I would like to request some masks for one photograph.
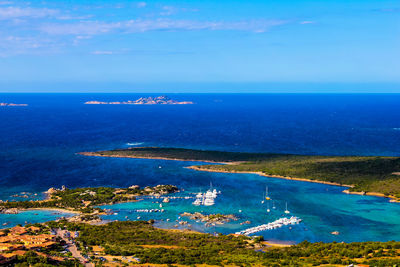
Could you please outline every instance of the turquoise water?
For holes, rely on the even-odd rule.
[[[62,213],[50,210],[27,210],[29,211],[24,211],[17,214],[0,214],[0,229],[5,228],[13,227],[19,224],[24,225],[28,223],[38,223],[56,220],[62,217],[69,217],[74,215],[70,213]]]
[[[396,203],[390,203],[388,199],[369,196],[349,195],[342,193],[345,187],[265,177],[253,174],[239,174],[200,172],[183,167],[198,163],[153,160],[120,159],[128,162],[132,165],[153,164],[155,171],[171,173],[158,183],[171,183],[184,186],[185,191],[175,195],[180,196],[194,196],[194,193],[207,190],[211,181],[216,189],[221,191],[214,206],[192,206],[193,199],[171,199],[171,203],[163,203],[164,213],[150,213],[134,212],[138,209],[161,209],[159,205],[162,199],[148,199],[144,197],[142,201],[131,203],[124,203],[103,207],[109,209],[118,214],[103,216],[108,220],[137,220],[139,215],[141,220],[155,219],[157,227],[166,228],[185,228],[212,233],[218,232],[228,234],[250,227],[271,222],[285,215],[283,212],[287,201],[291,215],[299,217],[304,221],[299,225],[273,230],[258,233],[270,240],[282,240],[296,242],[300,242],[304,240],[315,241],[333,241],[344,242],[375,240],[375,241],[400,240],[400,205]],[[207,214],[233,214],[239,217],[238,221],[212,227],[205,227],[203,223],[198,223],[185,217],[178,219],[179,214],[185,212],[201,212]],[[267,213],[267,204],[261,202],[265,186],[268,186],[271,199],[269,203],[271,212]],[[176,220],[181,221],[187,221],[191,226],[174,226],[178,224]],[[248,220],[252,223],[248,225],[241,225],[240,223]],[[334,231],[339,231],[341,235],[335,236],[330,233]],[[276,204],[276,210],[272,209],[272,201]]]
[[[241,220],[221,226],[206,228],[201,224],[191,222],[193,228],[201,231],[231,233],[252,226],[270,222],[281,216],[286,201],[292,214],[304,220],[299,226],[260,233],[269,239],[280,239],[298,242],[306,239],[310,241],[335,241],[400,240],[400,203],[389,203],[387,199],[367,196],[347,195],[340,192],[345,188],[320,184],[282,180],[244,174],[224,174],[200,172],[183,168],[193,163],[187,162],[84,157],[75,153],[83,151],[92,151],[128,147],[127,143],[139,143],[144,146],[165,146],[232,151],[289,153],[313,155],[381,155],[400,156],[400,95],[360,94],[206,94],[168,95],[177,100],[192,100],[196,105],[162,105],[158,106],[134,105],[83,105],[88,100],[111,101],[133,100],[148,95],[138,94],[0,94],[0,102],[27,103],[28,107],[5,107],[0,109],[0,200],[16,199],[13,195],[23,192],[38,193],[37,198],[50,187],[60,187],[64,185],[70,188],[92,186],[126,187],[134,184],[143,185],[172,184],[184,189],[183,195],[207,189],[211,181],[222,194],[213,207],[196,207],[190,204],[194,200],[174,200],[164,205],[165,213],[140,214],[142,219],[157,218],[156,226],[173,227],[180,212],[202,211],[208,213],[236,214]],[[23,213],[16,215],[0,215],[0,222],[14,225],[18,223],[54,220],[56,213],[40,211]],[[159,204],[146,199],[140,202],[116,205],[112,207],[119,215],[109,215],[106,219],[136,219],[138,215],[132,211],[142,207],[157,208]],[[276,202],[277,210],[269,214],[260,202],[266,185],[269,186],[271,198]],[[239,225],[245,220],[251,220],[251,225]],[[331,231],[340,231],[340,236],[331,235]]]

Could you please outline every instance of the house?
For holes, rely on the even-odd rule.
[[[35,235],[37,236],[31,235],[25,235],[20,237],[19,239],[23,242],[25,246],[30,245],[40,245],[47,242],[51,241],[54,242],[55,240],[55,236],[53,235],[46,234],[43,234],[39,235]]]
[[[28,229],[32,232],[38,232],[42,229],[40,228],[35,226],[31,226],[26,229]]]
[[[0,243],[0,252],[10,251],[23,249],[23,245],[19,244],[5,243]]]
[[[0,254],[0,265],[4,265],[16,259],[16,255],[11,253],[6,253],[8,254]]]
[[[27,231],[25,228],[25,227],[20,226],[16,226],[12,228],[11,227],[9,234],[10,235],[22,235],[28,232]]]

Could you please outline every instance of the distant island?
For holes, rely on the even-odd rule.
[[[140,147],[93,152],[82,152],[81,155],[90,156],[158,159],[207,162],[220,164],[193,166],[189,168],[201,171],[241,173],[253,173],[265,176],[272,177],[345,186],[349,187],[344,193],[372,195],[390,198],[394,201],[400,201],[400,158],[396,157],[366,156],[327,156],[260,153],[229,152],[186,149],[180,148]]]
[[[0,103],[0,106],[4,106],[2,107],[9,106],[28,106],[28,104],[23,104],[9,103]]]
[[[92,101],[88,101],[83,104],[93,104],[124,105],[178,105],[195,104],[191,101],[177,101],[170,98],[166,96],[159,96],[157,97],[142,97],[136,100],[132,101],[131,100],[119,102],[112,102]]]

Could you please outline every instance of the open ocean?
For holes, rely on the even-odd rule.
[[[0,200],[20,199],[12,195],[24,192],[37,193],[38,199],[50,187],[73,187],[96,186],[126,187],[135,184],[142,185],[173,184],[186,190],[181,195],[188,195],[208,188],[210,181],[222,193],[213,207],[196,207],[190,204],[194,200],[173,200],[162,208],[167,212],[154,214],[139,214],[133,210],[143,208],[156,208],[160,205],[151,200],[108,206],[118,214],[105,216],[106,219],[149,219],[154,217],[159,227],[173,227],[180,212],[202,211],[208,213],[236,214],[241,220],[221,226],[206,228],[200,224],[192,223],[193,229],[209,232],[231,233],[248,227],[270,222],[281,216],[286,201],[291,214],[304,220],[300,225],[260,233],[267,239],[299,242],[303,240],[316,241],[372,241],[400,240],[400,203],[389,203],[388,199],[368,196],[347,195],[342,193],[343,187],[263,177],[251,174],[233,174],[200,172],[183,168],[194,164],[190,162],[87,157],[75,154],[82,151],[93,151],[128,147],[128,143],[143,146],[166,146],[234,151],[265,152],[330,155],[377,155],[400,156],[400,95],[392,94],[168,94],[172,99],[194,101],[196,105],[83,105],[88,100],[111,101],[133,100],[146,95],[142,94],[0,94],[0,102],[27,103],[28,107],[0,107]],[[10,215],[0,214],[0,228],[4,222],[9,226],[19,223],[51,220],[60,215],[44,211]],[[268,214],[265,205],[260,204],[266,184],[277,208]],[[331,231],[340,231],[340,236],[330,235]],[[246,220],[251,220],[251,225],[239,225]]]

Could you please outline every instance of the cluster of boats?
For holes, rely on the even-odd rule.
[[[164,212],[164,209],[136,209],[135,212],[147,213],[158,212]]]
[[[302,220],[300,218],[292,216],[293,217],[288,218],[284,217],[277,220],[273,222],[253,227],[237,232],[234,234],[243,235],[248,235],[263,231],[276,229],[280,228],[284,226],[291,225],[299,224]]]
[[[196,198],[194,202],[193,201],[193,205],[198,206],[202,205],[207,206],[211,206],[215,204],[215,200],[217,197],[221,192],[219,192],[215,189],[212,189],[212,185],[211,184],[209,191],[208,189],[206,193],[203,193],[199,192],[196,196]]]
[[[270,205],[269,207],[269,202],[271,199],[269,196],[268,191],[268,187],[266,187],[266,191],[265,194],[262,199],[261,204],[264,204],[266,200],[267,202],[267,213],[271,212]],[[287,203],[286,201],[286,208],[284,212],[285,214],[289,214],[291,212],[288,210]],[[276,209],[275,203],[276,202],[272,201],[272,209]]]

